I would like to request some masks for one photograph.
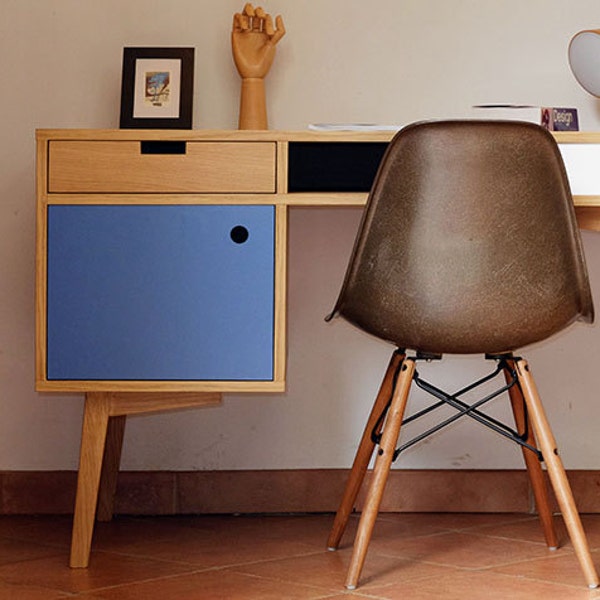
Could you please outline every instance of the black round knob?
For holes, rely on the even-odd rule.
[[[237,225],[231,229],[230,236],[233,242],[238,244],[242,244],[246,242],[249,236],[249,233],[247,228],[241,225]]]

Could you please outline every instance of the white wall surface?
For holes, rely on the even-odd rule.
[[[229,35],[233,13],[241,9],[245,0],[1,0],[0,5],[1,122],[0,147],[0,470],[75,469],[77,462],[83,398],[34,392],[34,132],[36,128],[110,128],[118,126],[122,46],[194,46],[196,50],[194,128],[236,128],[239,79],[232,62]],[[474,103],[509,102],[578,107],[581,129],[600,130],[600,102],[578,87],[567,66],[567,48],[570,37],[583,28],[598,27],[598,0],[376,0],[270,0],[263,5],[272,14],[282,13],[287,30],[267,82],[271,128],[303,129],[311,122],[375,122],[401,124],[420,119],[468,116]],[[129,418],[123,458],[124,469],[247,469],[347,467],[392,349],[342,322],[324,324],[323,319],[335,300],[360,216],[360,209],[295,209],[290,214],[289,349],[288,387],[286,394],[227,396],[223,407]],[[568,468],[600,469],[599,327],[579,325],[527,353]],[[511,468],[521,466],[520,451],[494,434],[464,422],[408,452],[397,466],[415,468]],[[459,357],[422,368],[453,391],[483,369],[479,360]],[[595,297],[600,299],[600,233],[583,233]],[[503,404],[494,413],[509,416]]]

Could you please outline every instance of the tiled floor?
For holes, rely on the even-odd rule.
[[[600,599],[600,590],[588,591],[560,519],[556,522],[563,547],[553,553],[546,549],[537,519],[528,515],[383,514],[378,521],[359,588],[353,592],[346,591],[343,585],[357,519],[353,518],[341,549],[331,553],[324,549],[332,515],[124,518],[97,524],[89,569],[72,570],[67,567],[71,520],[66,517],[0,517],[0,600],[55,600],[75,597],[87,600],[179,600],[294,599],[303,600],[355,598],[418,600],[484,599],[489,600],[555,600]],[[600,568],[600,514],[582,517],[596,563]]]

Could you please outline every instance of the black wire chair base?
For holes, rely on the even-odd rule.
[[[516,372],[510,363],[514,360],[513,355],[485,356],[488,359],[497,361],[497,366],[492,372],[451,395],[421,378],[416,369],[412,380],[418,387],[438,400],[434,403],[403,420],[402,425],[413,422],[439,408],[445,406],[450,406],[458,412],[396,448],[393,457],[394,462],[402,452],[461,418],[467,416],[473,419],[501,435],[536,454],[539,460],[543,461],[542,453],[526,441],[529,437],[527,411],[526,405],[524,405],[526,427],[524,432],[520,433],[509,426],[485,413],[479,409],[502,394],[509,391],[514,385],[519,386]],[[507,382],[475,402],[469,403],[459,398],[467,393],[475,390],[503,373],[508,373]],[[391,396],[388,402],[373,429],[371,436],[372,441],[376,444],[380,443],[382,425],[391,404]],[[438,355],[419,355],[405,360],[437,360],[442,357]],[[400,369],[400,365],[395,374],[392,390],[395,389]]]

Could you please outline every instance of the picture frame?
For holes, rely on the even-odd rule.
[[[192,122],[194,63],[194,47],[166,47],[158,48],[136,47],[124,47],[123,54],[120,123],[120,128],[168,129],[192,129]]]

